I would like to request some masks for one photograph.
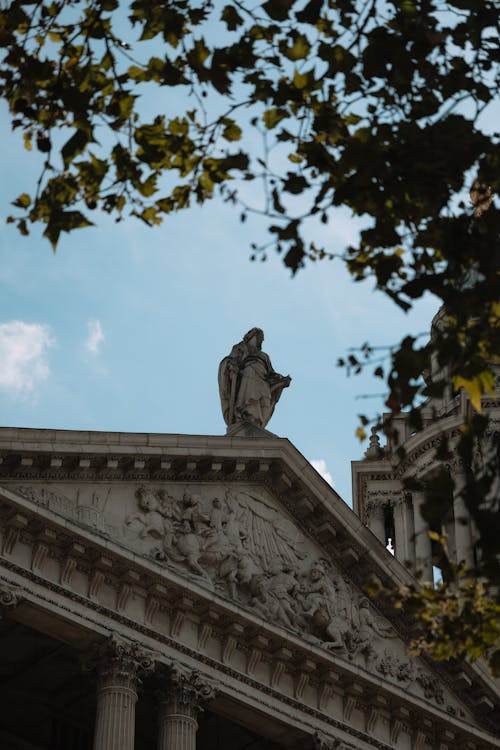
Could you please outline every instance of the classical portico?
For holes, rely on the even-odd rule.
[[[291,748],[409,750],[488,749],[500,746],[495,737],[496,689],[480,666],[440,667],[408,655],[406,644],[412,623],[402,614],[366,598],[364,583],[374,574],[386,585],[398,586],[411,581],[409,573],[290,443],[265,431],[220,437],[37,430],[0,428],[0,605],[0,690],[5,711],[0,730],[1,746],[7,750],[156,750],[249,750]]]

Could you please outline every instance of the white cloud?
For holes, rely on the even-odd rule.
[[[50,372],[46,359],[46,349],[55,343],[48,326],[36,323],[28,323],[21,321],[11,321],[4,323],[0,323],[0,388],[16,393],[28,393],[34,390],[35,386],[47,378]]]
[[[333,487],[333,480],[332,476],[327,467],[325,459],[313,459],[310,463],[317,472],[321,475],[323,479],[327,482]]]
[[[85,341],[85,347],[87,351],[94,355],[98,354],[101,345],[105,338],[101,324],[99,320],[88,320],[88,335]]]

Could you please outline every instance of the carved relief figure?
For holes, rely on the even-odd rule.
[[[324,642],[325,646],[330,649],[344,648],[346,644],[346,636],[349,630],[349,623],[343,610],[339,609],[337,593],[332,580],[327,576],[324,564],[320,561],[314,561],[311,566],[302,588],[303,594],[302,605],[305,616],[311,623]]]
[[[230,354],[221,361],[218,375],[219,389],[224,420],[229,427],[238,422],[248,421],[262,428],[267,425],[284,388],[289,386],[291,380],[290,376],[282,376],[274,371],[269,356],[261,350],[264,334],[260,328],[253,328],[245,334],[242,341],[233,346]]]
[[[376,652],[373,644],[375,634],[381,638],[391,638],[397,636],[392,628],[381,626],[371,612],[369,603],[367,597],[362,597],[357,608],[353,608],[353,629],[350,647],[351,658],[360,653],[364,655],[368,663]]]
[[[297,581],[293,568],[289,565],[276,562],[272,567],[270,572],[271,576],[268,585],[269,595],[273,601],[273,609],[276,613],[278,621],[289,627],[293,627],[296,623],[296,612],[294,606],[294,598],[297,588]]]

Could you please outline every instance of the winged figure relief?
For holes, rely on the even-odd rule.
[[[291,521],[284,517],[261,496],[255,492],[243,491],[236,493],[229,491],[225,494],[229,511],[233,510],[235,514],[235,519],[242,532],[242,546],[254,559],[259,561],[264,570],[269,570],[278,558],[289,564],[295,565],[306,557],[305,540],[302,534]]]

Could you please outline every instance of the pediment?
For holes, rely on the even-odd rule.
[[[366,696],[381,692],[381,705],[406,704],[396,726],[404,725],[410,715],[434,716],[457,725],[487,726],[496,699],[490,680],[465,664],[460,675],[408,656],[405,643],[408,623],[403,613],[367,600],[362,588],[371,575],[394,587],[412,582],[408,573],[288,440],[267,434],[235,434],[222,437],[36,430],[1,428],[0,433],[0,485],[7,490],[0,495],[0,521],[3,564],[19,561],[19,573],[46,579],[47,588],[74,594],[81,606],[104,606],[104,613],[129,618],[133,626],[184,639],[198,653],[217,644],[218,659],[259,676],[270,689],[286,686],[291,672],[296,672],[296,683],[286,689],[298,699],[314,688],[308,699],[321,708],[339,679],[346,694],[358,679]],[[343,721],[357,711],[356,697],[343,700]]]
[[[374,676],[380,681],[393,684],[458,718],[474,721],[470,711],[426,664],[408,656],[407,649],[395,626],[370,602],[359,586],[329,553],[319,538],[287,508],[273,490],[262,481],[120,481],[86,482],[32,480],[4,484],[11,492],[84,528],[103,540],[108,539],[138,556],[154,562],[185,580],[186,590],[193,584],[239,608],[243,617],[249,613]]]

